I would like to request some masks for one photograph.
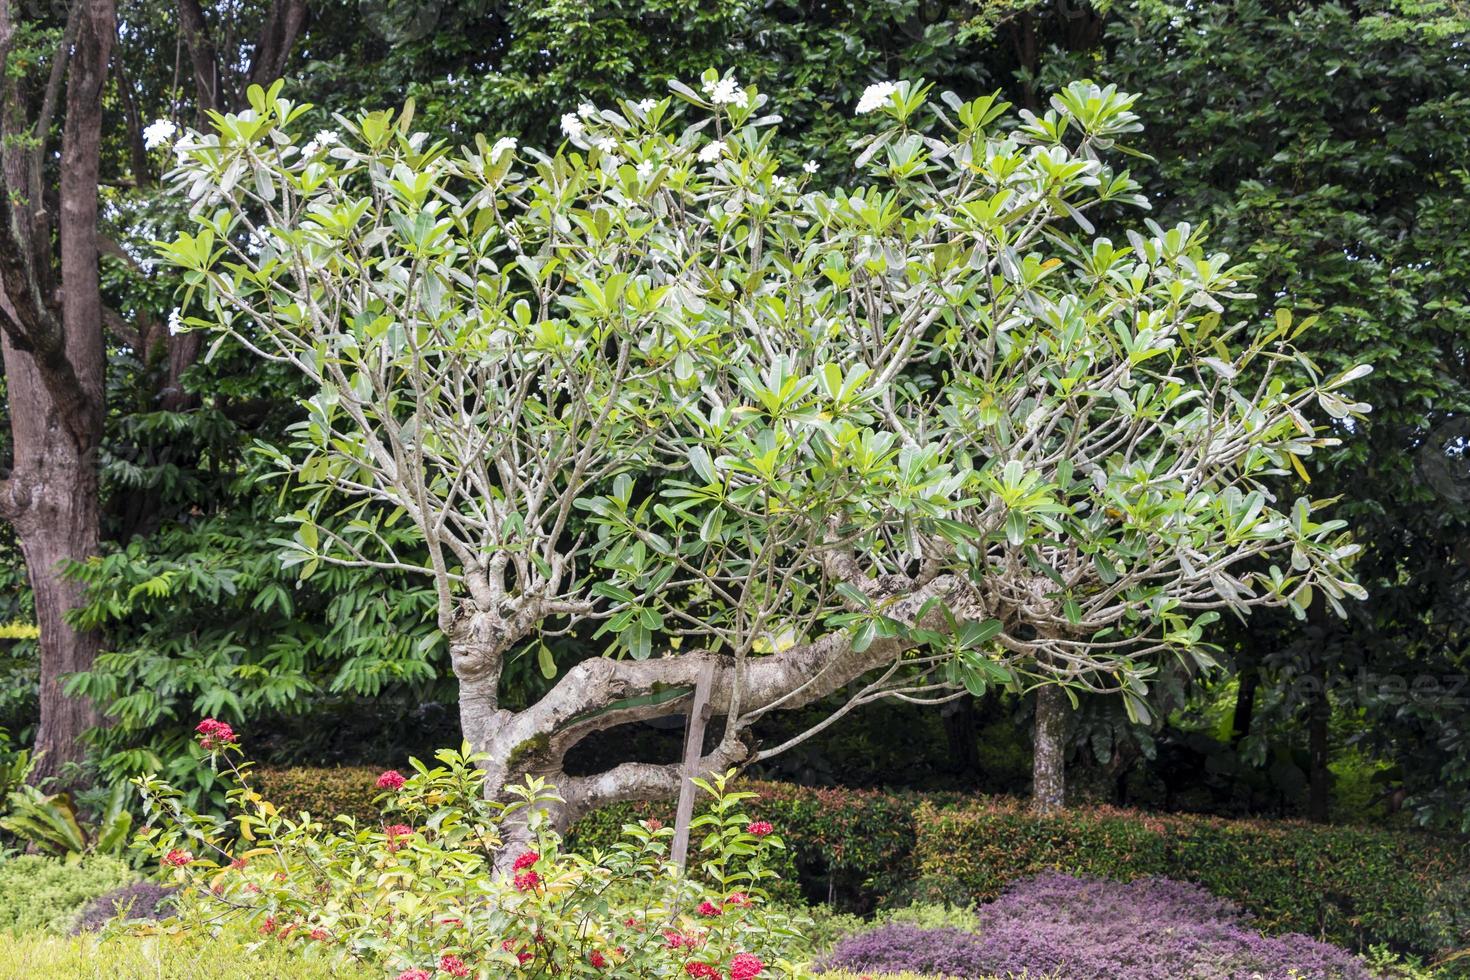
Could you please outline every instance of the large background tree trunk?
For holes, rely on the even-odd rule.
[[[1066,693],[1057,685],[1047,684],[1037,690],[1034,727],[1033,766],[1033,809],[1040,813],[1052,812],[1063,807],[1065,802],[1065,735],[1069,703]]]
[[[9,206],[0,247],[0,310],[14,458],[9,476],[0,489],[0,513],[14,525],[26,563],[40,627],[40,723],[37,736],[38,777],[50,776],[83,757],[82,733],[102,720],[92,703],[64,695],[64,675],[91,667],[101,643],[97,634],[70,628],[65,615],[81,603],[82,589],[62,576],[62,564],[95,556],[100,540],[97,452],[102,437],[105,358],[99,273],[98,202],[103,94],[116,27],[113,0],[91,0],[73,9],[33,127],[26,127],[23,91],[12,76],[4,87],[4,180]],[[42,182],[46,145],[63,71],[67,74],[56,215],[47,214]],[[8,52],[17,26],[9,0],[0,0],[0,51]],[[50,229],[55,228],[58,263]],[[29,140],[17,141],[30,128]]]

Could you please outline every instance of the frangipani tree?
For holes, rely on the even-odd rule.
[[[1291,343],[1310,321],[1253,330],[1224,316],[1241,274],[1193,228],[1146,225],[1120,242],[1095,237],[1089,214],[1147,202],[1109,159],[1138,124],[1129,95],[1079,82],[1056,94],[1047,113],[1011,118],[994,96],[967,102],[911,82],[875,84],[857,107],[876,121],[856,151],[857,184],[825,192],[779,163],[775,117],[757,91],[708,72],[699,91],[674,83],[671,96],[566,113],[566,143],[551,155],[503,139],[460,150],[411,130],[412,110],[369,113],[304,139],[300,107],[273,89],[180,144],[176,182],[192,201],[199,228],[159,247],[183,271],[202,312],[183,327],[224,331],[265,358],[291,363],[318,388],[279,463],[306,489],[290,551],[306,576],[323,561],[417,570],[433,578],[459,684],[464,736],[491,759],[489,786],[532,772],[551,777],[567,801],[565,819],[603,803],[674,792],[681,767],[629,762],[592,776],[568,776],[561,762],[573,744],[621,723],[681,711],[702,674],[724,734],[700,765],[716,770],[783,750],[748,746],[748,727],[764,714],[847,692],[846,710],[881,696],[932,702],[990,685],[1118,691],[1135,706],[1162,659],[1208,663],[1203,630],[1221,612],[1354,596],[1342,522],[1320,519],[1321,501],[1277,501],[1265,481],[1307,477],[1301,460],[1334,440],[1312,416],[1363,413],[1341,390],[1367,367],[1327,378]],[[507,655],[529,645],[554,674],[544,635],[593,619],[608,651],[564,671],[545,697],[518,712],[502,707],[498,686]],[[426,544],[422,565],[393,552],[384,527],[409,520]]]

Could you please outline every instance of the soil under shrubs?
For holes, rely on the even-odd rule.
[[[1191,884],[1153,877],[1124,883],[1047,873],[1009,887],[998,899],[978,909],[978,931],[924,928],[894,923],[840,941],[822,967],[880,973],[903,971],[954,977],[1062,976],[1072,980],[1369,980],[1373,976],[1359,959],[1341,948],[1297,934],[1267,937],[1252,929],[1249,918],[1236,906]]]

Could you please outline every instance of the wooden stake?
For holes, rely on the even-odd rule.
[[[715,666],[712,662],[705,665],[697,681],[689,715],[683,764],[683,774],[676,813],[673,855],[677,867],[682,871],[686,869],[695,790],[693,779],[702,775],[698,769],[703,747],[705,728],[712,712],[709,702],[710,690],[713,680]]]

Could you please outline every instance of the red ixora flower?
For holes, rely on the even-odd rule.
[[[650,817],[645,822],[647,829],[651,831],[656,831],[661,829],[664,827],[664,823],[657,818]]]
[[[312,940],[319,941],[327,941],[329,938],[329,934],[325,929],[319,928],[315,928],[310,931],[309,936]]]
[[[414,830],[411,826],[402,824],[395,824],[384,827],[384,833],[387,838],[387,847],[390,852],[398,850],[402,845],[398,839],[414,835]]]
[[[194,859],[193,855],[188,850],[178,849],[174,849],[167,852],[162,861],[163,864],[170,867],[184,867],[191,863]]]
[[[459,977],[467,977],[470,973],[468,966],[456,955],[446,954],[439,960],[439,970],[452,976]]]
[[[431,976],[428,971],[421,969],[411,969],[403,972],[397,976],[396,980],[431,980]]]
[[[534,890],[540,885],[542,878],[534,869],[517,874],[513,878],[513,886],[519,891],[525,892]]]
[[[730,980],[752,980],[760,975],[764,965],[757,956],[747,953],[740,953],[733,957],[730,968]]]
[[[405,777],[399,772],[395,770],[389,770],[384,772],[377,778],[376,783],[377,788],[387,790],[391,790],[395,791],[403,787],[406,781]]]
[[[701,945],[701,941],[698,936],[683,934],[673,930],[666,930],[664,934],[667,948],[672,949],[686,948],[693,949]]]
[[[513,864],[513,870],[519,872],[533,867],[540,859],[539,853],[532,851],[526,851],[516,858]]]
[[[707,900],[698,907],[698,911],[700,915],[708,917],[715,917],[721,915],[722,911],[721,907]]]
[[[212,750],[221,746],[234,743],[237,737],[230,725],[212,718],[205,718],[196,727],[196,732],[200,737],[200,746],[207,750]]]
[[[701,962],[691,962],[685,965],[685,971],[690,977],[701,978],[705,980],[722,980],[717,968],[709,964]]]
[[[606,958],[600,950],[593,950],[589,955],[589,962],[594,968],[601,969],[605,968],[608,964]]]
[[[764,821],[753,821],[747,825],[746,832],[757,837],[764,837],[770,834],[774,831],[774,827],[770,822]]]
[[[242,869],[247,866],[248,859],[242,857],[238,857],[231,860],[229,868],[236,870]]]
[[[751,901],[748,895],[742,892],[734,892],[724,900],[726,905],[741,907],[749,906]]]
[[[272,934],[276,931],[277,923],[274,916],[267,916],[259,930],[261,934],[266,935]]]

